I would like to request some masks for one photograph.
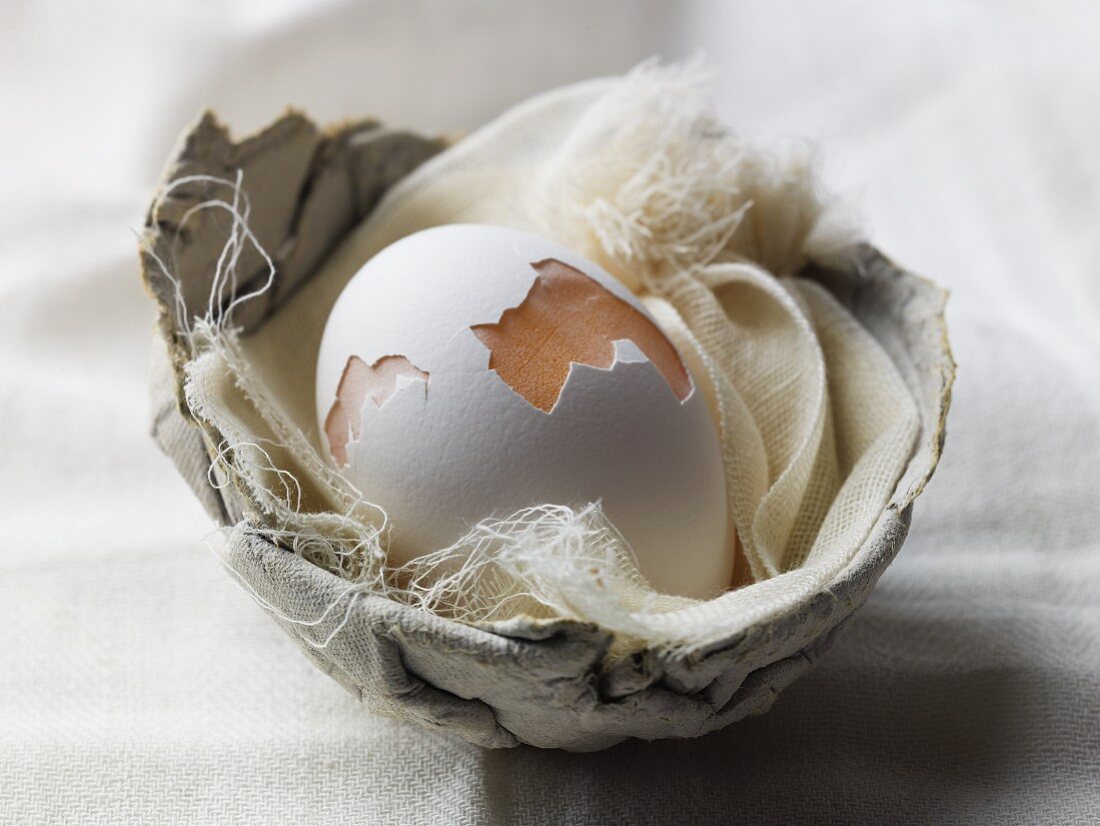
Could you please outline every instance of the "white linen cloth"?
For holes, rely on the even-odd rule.
[[[1100,78],[1091,55],[1100,39],[1100,10],[1093,3],[845,3],[321,2],[152,4],[114,1],[5,5],[0,12],[0,510],[7,536],[0,552],[0,822],[427,823],[911,822],[1084,823],[1100,820],[1100,422]],[[536,90],[626,68],[652,53],[679,58],[702,46],[716,70],[718,102],[727,122],[760,141],[806,135],[823,145],[828,183],[854,195],[881,250],[954,290],[948,316],[960,371],[943,464],[916,508],[911,539],[823,664],[786,692],[769,714],[696,741],[627,744],[589,756],[522,748],[492,752],[370,715],[311,664],[234,584],[201,542],[211,525],[147,435],[146,369],[153,310],[138,284],[132,234],[177,131],[206,104],[240,131],[261,125],[291,101],[321,120],[375,113],[397,126],[468,129]]]

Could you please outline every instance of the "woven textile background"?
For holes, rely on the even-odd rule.
[[[360,2],[78,3],[4,3],[0,26],[0,525],[0,823],[612,823],[839,822],[1089,823],[1100,819],[1100,152],[1100,78],[1093,53],[1100,38],[1100,9],[1092,2],[604,2]],[[397,125],[437,131],[468,129],[535,91],[587,76],[624,70],[652,53],[681,58],[702,47],[716,72],[715,97],[729,123],[762,142],[809,136],[823,147],[827,180],[860,206],[877,247],[953,290],[948,316],[959,373],[944,462],[916,509],[911,539],[822,666],[786,692],[770,714],[696,741],[624,745],[589,756],[521,749],[494,753],[369,715],[312,664],[232,582],[201,540],[212,526],[147,434],[146,370],[153,309],[138,285],[134,236],[153,183],[178,131],[206,104],[241,131],[259,126],[292,102],[323,121],[372,112]]]

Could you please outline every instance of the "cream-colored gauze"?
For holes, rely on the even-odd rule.
[[[232,262],[247,241],[247,203],[230,204],[235,221],[206,320],[193,326],[185,392],[189,407],[220,436],[211,473],[219,485],[233,485],[253,507],[252,522],[313,563],[344,578],[351,593],[377,594],[475,625],[522,614],[589,621],[614,633],[620,651],[650,646],[695,647],[790,610],[820,591],[852,558],[879,519],[911,455],[920,425],[916,405],[891,360],[865,329],[824,288],[796,274],[810,262],[841,265],[854,237],[820,196],[804,151],[780,158],[751,149],[716,120],[695,68],[644,65],[624,77],[580,83],[532,98],[423,164],[395,186],[301,289],[255,332],[239,337],[217,298],[232,289]],[[396,572],[385,565],[386,516],[326,463],[314,418],[315,365],[325,320],[342,288],[365,262],[388,244],[425,227],[457,222],[504,225],[554,238],[605,267],[637,293],[684,356],[705,392],[721,438],[730,512],[753,583],[704,602],[658,594],[640,576],[622,539],[595,504],[577,511],[552,502],[478,527],[450,548],[435,549]],[[351,608],[351,599],[281,620],[309,625]],[[687,547],[668,551],[690,559]]]

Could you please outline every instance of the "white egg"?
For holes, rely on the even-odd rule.
[[[658,591],[694,597],[710,596],[730,585],[733,564],[720,445],[703,394],[676,351],[635,296],[605,270],[559,244],[533,234],[487,225],[447,225],[415,233],[385,248],[362,267],[342,292],[326,324],[318,361],[316,398],[319,425],[331,460],[367,499],[386,510],[392,531],[388,553],[395,564],[452,544],[477,522],[543,503],[579,507],[596,500],[632,548],[642,573]]]

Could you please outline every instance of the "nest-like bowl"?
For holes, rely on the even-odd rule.
[[[271,288],[238,309],[235,319],[246,333],[257,328],[314,273],[329,251],[368,214],[388,187],[444,147],[443,142],[389,130],[374,121],[352,122],[323,133],[303,116],[291,112],[259,134],[236,144],[210,114],[187,131],[170,161],[147,219],[142,258],[145,283],[161,307],[153,385],[153,434],[214,519],[222,525],[250,525],[229,535],[227,562],[313,662],[374,711],[448,730],[485,747],[525,744],[592,751],[629,738],[695,737],[768,709],[781,691],[821,658],[899,550],[909,528],[913,502],[933,472],[940,455],[954,371],[943,316],[945,293],[931,282],[901,270],[869,245],[859,248],[847,272],[812,268],[800,274],[824,285],[876,339],[896,365],[919,408],[920,432],[914,452],[885,510],[851,562],[814,596],[776,617],[698,647],[652,648],[624,656],[612,655],[613,635],[601,627],[569,620],[534,620],[526,617],[474,627],[374,595],[343,601],[348,584],[277,544],[252,515],[246,497],[231,484],[221,484],[210,469],[221,436],[189,411],[183,390],[185,366],[193,356],[181,321],[204,312],[228,224],[211,220],[181,227],[182,218],[208,195],[203,176],[241,181],[250,204],[249,224],[260,246],[275,253],[276,276]],[[239,290],[255,289],[269,277],[266,261],[248,251],[238,260]],[[338,605],[340,609],[307,624],[286,619],[308,615],[318,605]],[[170,258],[177,289],[162,276],[161,263]],[[164,187],[190,175],[195,183]]]

